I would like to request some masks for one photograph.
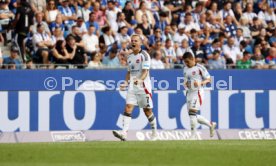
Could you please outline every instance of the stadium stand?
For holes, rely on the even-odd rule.
[[[230,0],[226,1],[210,0],[143,0],[112,0],[108,1],[94,0],[0,0],[0,15],[1,49],[0,62],[1,68],[8,68],[5,63],[5,58],[10,57],[12,48],[18,47],[18,56],[9,62],[18,65],[19,61],[22,66],[15,69],[58,68],[99,68],[111,67],[115,68],[126,67],[126,58],[131,51],[130,38],[131,34],[139,34],[143,42],[143,49],[147,50],[154,59],[157,55],[159,68],[180,68],[184,66],[181,57],[185,52],[189,51],[193,53],[198,63],[202,63],[210,69],[275,69],[276,55],[276,2],[272,0]],[[155,67],[157,62],[155,58],[153,62]],[[61,43],[65,46],[55,46]],[[76,45],[76,52],[72,47]],[[96,65],[92,62],[96,59]]]

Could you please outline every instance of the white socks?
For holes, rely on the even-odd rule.
[[[156,133],[157,127],[156,119],[153,113],[148,117],[148,119],[152,129],[153,133]]]
[[[197,119],[198,123],[206,125],[206,126],[211,127],[211,122],[209,121],[204,117],[200,115],[197,115]]]
[[[197,130],[197,119],[196,115],[191,115],[190,113],[189,118],[190,116],[190,122],[192,135],[195,135]]]
[[[123,130],[122,128],[123,133],[125,133],[126,134],[129,128],[130,122],[132,118],[130,117],[132,116],[126,116],[124,113],[123,118]]]

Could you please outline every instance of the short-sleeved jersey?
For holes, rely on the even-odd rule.
[[[184,66],[184,80],[185,84],[187,82],[190,87],[188,90],[191,91],[199,90],[203,88],[204,87],[194,87],[193,85],[195,81],[200,82],[201,82],[211,77],[210,76],[210,75],[206,68],[202,65],[200,64],[196,64],[196,65],[190,68],[186,66],[185,68]]]
[[[128,61],[127,59],[128,66],[128,70],[130,73],[130,79],[129,90],[134,90],[134,93],[138,94],[145,93],[152,95],[151,94],[151,90],[152,88],[151,83],[150,76],[149,72],[147,76],[144,80],[142,85],[138,86],[134,85],[133,80],[140,77],[142,73],[142,70],[145,69],[149,70],[150,69],[151,59],[149,55],[146,51],[142,50],[137,54],[133,54],[133,53],[128,56]]]

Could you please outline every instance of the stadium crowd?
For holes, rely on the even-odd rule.
[[[143,43],[142,49],[147,50],[152,58],[152,69],[183,68],[182,55],[186,52],[191,52],[199,63],[205,64],[208,69],[224,69],[228,68],[247,69],[253,68],[262,69],[276,68],[276,0],[270,0],[193,0],[133,0],[129,1],[123,0],[115,0],[111,1],[103,0],[0,0],[0,26],[1,34],[0,39],[3,44],[10,47],[10,55],[4,55],[0,50],[0,65],[4,68],[10,69],[57,68],[99,68],[108,67],[115,68],[127,66],[127,57],[131,52],[130,35],[139,34]]]

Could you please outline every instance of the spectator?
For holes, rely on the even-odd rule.
[[[110,50],[109,55],[104,57],[103,60],[103,65],[108,66],[106,67],[116,68],[121,66],[120,61],[117,55],[117,53],[118,53],[116,49],[111,49],[111,52]]]
[[[183,39],[181,46],[177,48],[176,52],[177,58],[178,61],[182,61],[182,56],[183,58],[184,53],[188,52],[192,52],[191,53],[194,57],[194,54],[192,50],[189,46],[188,41],[185,39]]]
[[[97,20],[96,17],[97,17],[95,13],[96,12],[91,12],[89,16],[89,20],[85,23],[86,25],[87,30],[90,26],[91,25],[93,25],[95,28],[95,32],[94,33],[98,36],[100,36],[100,31],[99,33],[100,27],[100,26],[98,22],[95,20]]]
[[[251,54],[249,52],[245,51],[243,54],[243,58],[239,60],[237,60],[236,64],[236,68],[239,69],[250,69],[251,67],[251,62],[250,57],[251,59]]]
[[[251,64],[252,68],[257,69],[268,69],[269,65],[268,66],[265,62],[265,60],[262,54],[261,55],[261,51],[259,47],[255,47],[254,51],[254,55],[251,58]]]
[[[105,46],[110,47],[114,42],[115,44],[115,39],[112,33],[111,27],[107,26],[102,28],[102,33],[104,33],[100,36],[99,40],[99,44],[100,46],[103,45],[107,45]]]
[[[223,20],[226,19],[227,16],[231,16],[232,20],[233,18],[233,23],[234,21],[237,26],[238,24],[238,22],[236,18],[235,17],[233,10],[231,9],[232,7],[232,5],[230,1],[228,1],[224,3],[223,8],[223,9],[219,11],[219,15],[221,19],[221,20],[223,24]]]
[[[238,28],[242,29],[243,33],[243,37],[249,40],[249,39],[253,38],[251,36],[251,30],[249,28],[248,20],[247,19],[242,17],[240,20],[240,27]]]
[[[176,54],[174,48],[172,44],[172,40],[168,39],[165,41],[165,49],[164,47],[165,54],[165,58],[166,58],[168,59],[170,63],[175,63],[177,60]]]
[[[8,7],[9,1],[10,0],[1,0],[0,3],[0,26],[3,28],[0,30],[4,31],[2,30],[8,30],[8,27],[11,21],[14,17],[14,14],[10,11]]]
[[[241,16],[242,18],[243,13],[243,9],[241,3],[237,2],[234,4],[234,14],[236,19],[239,20],[240,20]]]
[[[83,41],[85,50],[88,56],[91,56],[92,53],[98,51],[99,47],[98,45],[99,41],[97,36],[94,34],[95,30],[95,27],[92,25],[91,24],[88,30],[88,33],[84,35],[83,34],[82,41]]]
[[[19,47],[23,62],[25,62],[25,57],[24,53],[23,48],[24,39],[26,38],[29,31],[30,27],[33,23],[33,19],[34,15],[31,9],[31,7],[29,3],[23,0],[21,0],[18,5],[18,6],[14,22],[13,23],[14,28],[15,26],[15,31],[16,37],[14,38],[18,39],[16,41]]]
[[[73,33],[69,34],[75,38],[76,45],[81,47],[84,48],[85,46],[84,42],[82,40],[82,32],[81,34],[80,29],[77,25],[73,25],[75,26],[72,26],[72,32]]]
[[[84,1],[82,8],[81,6],[77,13],[77,17],[79,18],[80,17],[85,21],[83,22],[87,22],[89,20],[89,16],[91,11],[91,2],[89,1]]]
[[[68,68],[69,61],[73,58],[73,55],[68,53],[67,49],[66,48],[66,42],[63,40],[58,40],[56,43],[55,47],[52,50],[52,54],[54,58],[54,63],[58,65],[63,65]]]
[[[51,32],[54,32],[55,28],[61,28],[61,29],[64,33],[65,36],[67,36],[69,32],[69,30],[67,29],[65,29],[65,25],[63,23],[62,18],[62,14],[58,13],[60,14],[57,14],[57,15],[54,22],[51,22],[49,25],[49,29],[50,27]]]
[[[95,22],[98,24],[98,28],[95,24],[94,26],[96,27],[97,32],[98,32],[100,27],[102,27],[107,24],[107,20],[105,15],[103,11],[100,10],[100,4],[98,1],[94,2],[93,11],[92,13],[95,15],[93,15],[93,19],[91,19],[91,12],[89,16],[89,21],[91,22]],[[98,35],[99,37],[99,34]]]
[[[267,13],[268,8],[268,4],[264,3],[266,4],[264,4],[260,7],[261,9],[261,11],[259,11],[258,16],[259,20],[260,19],[262,23],[262,25],[266,25],[266,21],[265,16],[266,18],[265,14]]]
[[[243,36],[243,30],[240,28],[238,28],[236,32],[236,35],[234,36],[235,40],[235,44],[238,48],[240,46],[240,42],[244,40],[245,40]]]
[[[211,43],[213,44],[209,47],[208,48],[206,51],[206,55],[207,57],[205,58],[209,59],[213,59],[213,52],[215,51],[219,51],[220,52],[221,51],[220,42],[218,39],[216,39]]]
[[[162,42],[159,40],[157,40],[154,45],[153,45],[151,50],[150,53],[151,57],[153,57],[156,51],[160,51],[163,58],[166,56],[165,53],[164,47]]]
[[[225,32],[224,30],[226,36],[228,37],[232,36],[232,37],[236,35],[237,26],[233,23],[232,18],[231,16],[227,16],[225,19],[225,25],[224,23],[225,30]]]
[[[33,45],[36,53],[37,61],[35,62],[39,63],[43,62],[41,63],[48,65],[49,63],[49,58],[50,48],[53,46],[51,38],[48,34],[48,33],[45,32],[45,28],[43,24],[38,24],[36,28],[37,30],[37,31],[33,36]]]
[[[91,56],[92,57],[90,62],[88,64],[88,68],[101,68],[103,66],[101,62],[101,57],[100,53],[94,52],[93,52]]]
[[[146,2],[144,1],[143,1],[140,3],[139,10],[136,11],[136,16],[135,16],[138,23],[139,24],[143,23],[142,22],[142,15],[145,14],[146,14],[149,21],[149,24],[153,26],[154,28],[155,24],[155,21],[153,15],[147,8]]]
[[[218,19],[220,21],[221,20],[218,10],[218,4],[216,2],[212,2],[210,6],[210,10],[207,12],[211,12],[210,13],[214,19]]]
[[[0,68],[2,68],[3,58],[2,54],[2,50],[0,46]]]
[[[159,15],[160,18],[157,22],[156,20],[155,28],[159,28],[163,31],[165,31],[165,28],[169,25],[170,25],[171,20],[170,19],[168,16],[169,15],[165,12],[161,12]]]
[[[191,13],[186,13],[184,22],[181,22],[178,26],[179,29],[183,27],[184,27],[184,32],[187,34],[189,34],[191,30],[192,29],[196,29],[194,30],[199,31],[200,29],[199,25],[195,23],[194,24],[193,18]]]
[[[253,24],[250,28],[252,38],[255,39],[260,35],[260,31],[262,28],[262,26],[260,20],[256,17],[254,18],[253,19]]]
[[[117,17],[118,31],[121,30],[119,29],[125,26],[129,28],[131,27],[131,23],[130,25],[125,19],[125,14],[123,12],[119,12],[117,13]]]
[[[260,31],[259,35],[255,37],[254,47],[255,46],[261,44],[262,41],[268,41],[269,40],[269,36],[268,38],[266,30],[265,28],[261,28]]]
[[[3,58],[3,67],[6,69],[22,69],[22,64],[20,60],[19,59],[18,52],[19,54],[19,48],[15,46],[12,46],[10,50],[10,56],[5,58]]]
[[[125,15],[126,16],[126,20],[130,25],[131,23],[131,21],[135,19],[135,15],[134,17],[135,12],[133,8],[132,7],[131,1],[126,1],[125,6],[122,11]]]
[[[182,39],[186,39],[188,42],[189,39],[187,35],[185,33],[185,26],[183,25],[179,25],[178,28],[178,30],[173,37],[173,40],[179,44],[180,45],[182,44],[180,43],[184,40]]]
[[[276,29],[275,27],[273,34],[269,39],[269,43],[273,46],[271,47],[276,47]]]
[[[39,13],[36,13],[35,17],[35,21],[33,25],[31,27],[31,31],[33,34],[37,33],[37,25],[43,25],[45,33],[46,32],[50,37],[51,35],[51,34],[48,24],[44,21],[43,20],[43,13],[41,12],[37,12]]]
[[[193,53],[195,56],[196,62],[199,63],[203,64],[206,62],[204,62],[206,55],[205,57],[205,53],[203,49],[201,43],[202,45],[202,39],[201,41],[198,37],[196,40],[195,38],[195,43],[193,47],[191,48],[193,52]]]
[[[34,13],[44,12],[46,9],[46,1],[44,0],[31,0],[27,1],[31,4],[32,9]]]
[[[129,43],[130,45],[131,40],[130,36],[127,34],[128,30],[127,26],[123,26],[125,27],[121,27],[118,34],[116,36],[116,41],[118,42],[119,46],[121,45],[122,41],[126,41],[128,46]]]
[[[84,34],[88,33],[87,32],[87,28],[85,23],[84,22],[83,18],[82,17],[78,17],[77,20],[73,25],[73,26],[77,26],[79,30],[79,34],[81,38]]]
[[[156,41],[160,41],[163,42],[164,41],[162,36],[162,32],[160,28],[158,28],[154,30],[154,34],[153,35],[149,37],[149,45],[152,46],[154,45]]]
[[[153,57],[151,61],[151,68],[154,69],[164,69],[165,68],[164,64],[161,59],[162,59],[162,55],[160,51],[156,51],[154,55],[153,56]]]
[[[200,17],[203,13],[203,11],[204,7],[202,2],[197,2],[195,8],[192,12],[193,19],[195,23],[199,23]]]
[[[68,35],[66,38],[66,49],[70,56],[71,57],[69,63],[73,64],[77,66],[77,68],[84,68],[87,63],[87,59],[84,48],[77,45],[75,37],[71,35]]]
[[[275,47],[271,47],[269,50],[269,54],[266,58],[266,62],[270,67],[271,68],[276,69],[276,48]]]
[[[257,14],[253,12],[253,4],[251,3],[247,3],[246,6],[246,12],[243,13],[243,17],[247,18],[247,19],[249,22],[249,24],[253,24],[253,18],[257,17]]]
[[[65,40],[64,37],[63,33],[60,27],[59,27],[55,28],[55,29],[51,38],[52,40],[52,44],[55,45],[55,43],[59,40]]]
[[[173,34],[174,36],[172,29],[170,25],[167,25],[165,28],[164,35],[163,33],[164,39],[165,40],[169,39],[173,40]]]
[[[152,26],[153,25],[149,24],[148,18],[146,14],[143,14],[142,17],[142,22],[136,26],[142,29],[143,33],[145,36],[149,36],[153,34],[153,31]]]
[[[224,26],[222,23],[221,25],[220,18],[215,17],[211,16],[210,19],[209,24],[210,22],[210,30],[211,34],[210,34],[212,38],[216,38],[220,35],[219,34],[224,27]]]
[[[106,17],[109,25],[115,34],[116,32],[117,34],[118,29],[118,25],[116,21],[117,21],[117,14],[122,11],[114,5],[116,4],[112,1],[108,1],[108,9],[106,11]]]
[[[49,0],[47,4],[47,7],[45,13],[45,19],[48,24],[49,24],[55,21],[57,16],[60,12],[59,11],[56,7],[55,0]]]
[[[235,43],[235,39],[233,37],[229,37],[227,41],[227,44],[223,46],[223,52],[226,59],[226,64],[235,64],[237,60],[240,60],[242,58],[241,53],[239,47],[238,47],[234,45]]]
[[[77,15],[75,10],[74,7],[70,7],[69,5],[69,1],[67,0],[61,0],[62,2],[61,1],[61,6],[58,7],[58,10],[61,12],[64,23],[66,25],[66,29],[70,31],[71,28],[74,23],[77,19]]]
[[[226,69],[226,63],[224,58],[220,56],[220,51],[216,50],[211,54],[213,55],[211,60],[210,58],[208,61],[209,70],[210,69]]]

